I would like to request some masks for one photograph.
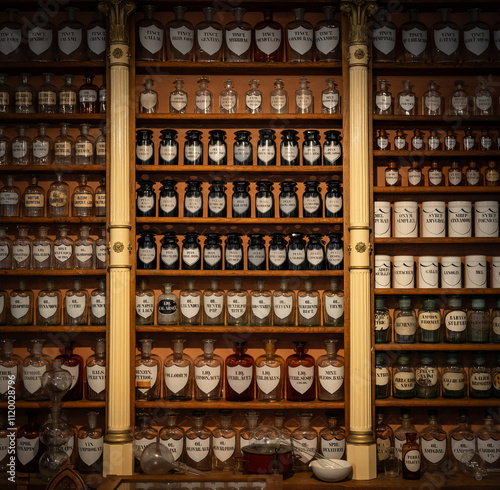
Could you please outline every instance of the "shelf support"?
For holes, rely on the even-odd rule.
[[[110,111],[108,138],[110,174],[109,241],[109,322],[107,338],[107,430],[104,445],[104,475],[132,475],[134,467],[131,404],[131,371],[130,310],[131,254],[130,232],[131,228],[129,182],[129,71],[130,56],[129,27],[129,17],[137,7],[133,0],[103,0],[97,6],[108,17],[108,34],[109,84],[110,103],[108,107]]]
[[[378,10],[376,2],[364,0],[347,0],[341,2],[340,8],[349,23],[349,44],[348,48],[349,80],[349,136],[350,196],[349,244],[350,262],[349,273],[351,302],[350,303],[350,420],[349,435],[347,439],[347,460],[353,464],[353,480],[367,480],[376,478],[376,448],[373,432],[372,420],[371,345],[370,241],[369,190],[369,156],[368,145],[369,137],[368,62],[367,25],[368,17]]]

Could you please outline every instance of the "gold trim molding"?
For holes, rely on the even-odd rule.
[[[367,36],[367,18],[378,10],[378,7],[376,1],[364,0],[345,0],[341,2],[340,9],[349,19],[349,44],[366,44]],[[356,51],[354,53],[354,57],[359,61],[358,57],[363,57],[363,53]]]
[[[129,25],[128,18],[136,10],[136,2],[132,0],[105,0],[98,3],[98,10],[107,16],[109,21],[109,45],[122,44],[129,45]]]

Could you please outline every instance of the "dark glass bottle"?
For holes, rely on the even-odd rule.
[[[137,41],[136,46],[136,59],[144,61],[161,61],[163,56],[164,27],[162,23],[154,18],[154,13],[157,8],[153,5],[144,5],[144,18],[137,22],[136,27],[136,37]]]
[[[304,136],[304,140],[302,146],[302,165],[307,166],[321,166],[322,162],[322,155],[319,131],[315,130],[307,130],[303,132]]]
[[[387,365],[386,357],[382,352],[377,352],[375,356],[375,399],[381,399],[388,398],[391,392],[390,373],[389,369]]]
[[[419,445],[416,441],[418,434],[413,432],[406,432],[406,441],[402,447],[402,471],[403,479],[412,480],[416,480],[420,479],[421,454]]]
[[[275,218],[274,204],[273,185],[272,181],[257,181],[257,192],[255,198],[255,216],[258,218]]]
[[[16,437],[16,470],[25,473],[36,473],[39,471],[38,464],[40,457],[47,449],[40,439],[39,425],[37,419],[38,412],[34,411],[27,411],[28,422],[17,430]]]
[[[222,252],[221,239],[219,233],[208,233],[206,237],[203,250],[203,270],[222,270],[223,268]]]
[[[259,140],[257,144],[257,165],[266,166],[276,166],[276,150],[275,135],[275,131],[271,129],[260,129],[259,132]]]
[[[174,180],[162,180],[161,182],[162,186],[159,193],[159,200],[158,205],[159,211],[158,213],[160,217],[179,217],[178,193],[176,187],[177,182]]]
[[[225,270],[244,270],[244,258],[242,242],[241,235],[238,233],[228,233],[225,246],[224,260],[225,266]]]
[[[305,247],[304,234],[296,232],[298,233],[292,233],[289,238],[288,255],[288,264],[289,270],[307,270],[307,265]]]
[[[203,165],[203,146],[201,140],[202,132],[197,130],[188,130],[186,133],[186,141],[184,145],[184,165]]]
[[[226,400],[239,402],[250,401],[254,400],[254,393],[255,363],[253,358],[245,352],[246,341],[236,341],[233,348],[234,353],[227,357],[225,361],[225,372],[226,378],[225,382]]]
[[[492,389],[492,383],[491,370],[487,363],[484,352],[476,352],[474,358],[474,359],[469,368],[469,397],[472,398],[481,399],[490,398]]]
[[[266,270],[266,252],[264,242],[264,235],[257,233],[250,235],[250,242],[248,246],[247,253],[247,270]]]
[[[390,21],[390,15],[388,11],[384,9],[380,9],[374,16],[374,20],[372,28],[373,56],[373,60],[376,62],[396,62],[396,46],[397,30],[395,24]]]
[[[179,251],[178,240],[175,234],[175,232],[167,231],[161,240],[160,255],[160,270],[179,270]]]
[[[467,380],[465,371],[462,365],[459,361],[457,352],[451,351],[447,352],[446,361],[442,366],[442,394],[443,398],[454,398],[452,399],[463,398],[466,394]]]
[[[72,383],[69,391],[62,398],[63,401],[72,401],[81,400],[83,397],[83,380],[84,362],[81,356],[73,352],[74,346],[74,342],[65,341],[64,344],[63,353],[55,358],[61,360],[61,368],[69,372],[72,377]]]
[[[37,12],[31,17],[32,21],[27,28],[27,56],[29,61],[42,62],[49,62],[54,61],[55,57],[54,53],[56,43],[54,39],[54,26],[49,20],[52,16],[54,11],[42,8],[38,8]],[[23,32],[26,32],[26,25],[23,25]]]
[[[198,181],[191,180],[186,182],[187,187],[184,198],[184,217],[203,217],[203,196],[201,191],[201,187],[202,183]]]
[[[420,358],[415,368],[415,382],[416,380],[415,388],[417,398],[430,399],[439,397],[439,375],[437,366],[434,361],[433,353],[428,351],[420,352]]]
[[[22,35],[22,29],[23,27],[21,23],[17,21],[19,10],[11,8],[4,9],[7,14],[7,18],[0,25],[0,31],[2,34],[0,41],[0,59],[2,62],[9,61],[14,61],[25,58],[24,50],[24,45]]]
[[[472,343],[487,343],[490,339],[490,315],[489,310],[485,305],[485,297],[481,296],[476,296],[471,299],[471,307],[467,313],[467,333],[468,341]]]
[[[343,198],[341,184],[342,183],[338,180],[327,181],[327,192],[325,196],[325,217],[329,218],[342,217],[343,215]]]
[[[288,181],[280,183],[279,206],[279,212],[280,218],[295,218],[299,216],[298,199],[296,192],[297,188],[295,182]]]
[[[305,352],[307,342],[301,341],[294,341],[295,347],[295,354],[290,355],[286,360],[286,389],[288,401],[315,401],[315,361],[313,357]]]
[[[336,130],[325,131],[325,141],[323,145],[323,166],[343,165],[343,150],[341,141],[342,139],[340,131]]]
[[[296,166],[300,165],[300,159],[298,143],[297,137],[298,133],[297,131],[288,129],[281,131],[282,139],[280,146],[280,166]]]
[[[344,255],[342,237],[342,233],[329,233],[328,235],[329,241],[326,247],[326,268],[329,270],[343,270],[344,266]]]
[[[436,299],[433,297],[423,298],[423,307],[418,310],[418,338],[420,343],[438,343],[440,340],[440,332],[442,321],[440,310],[436,305]]]
[[[227,202],[225,182],[221,180],[215,180],[210,183],[208,198],[208,217],[213,218],[227,218]]]
[[[233,146],[233,165],[253,165],[253,147],[250,141],[251,137],[250,131],[242,130],[234,132],[236,140]]]
[[[393,397],[398,399],[402,398],[406,399],[415,397],[415,370],[413,364],[411,364],[409,356],[407,352],[401,351],[397,359],[392,368],[393,382]]]
[[[308,270],[324,270],[326,267],[326,256],[321,234],[310,234],[308,237],[308,242],[306,248],[306,262]]]
[[[161,135],[160,137],[159,152],[159,165],[178,165],[179,145],[177,141],[177,131],[173,129],[164,129],[160,131]]]
[[[142,231],[141,235],[138,239],[137,258],[137,269],[146,270],[153,270],[157,268],[157,255],[155,237],[155,233],[152,231]]]
[[[268,266],[269,270],[288,270],[287,249],[287,244],[284,233],[272,233],[268,251]]]
[[[445,342],[456,343],[463,343],[467,341],[467,313],[462,307],[462,300],[461,296],[450,296],[448,299],[448,306],[444,312]]]
[[[156,194],[153,188],[155,182],[148,180],[141,180],[137,183],[141,186],[135,191],[137,192],[136,205],[136,217],[152,217],[156,216]]]
[[[321,194],[319,190],[319,182],[315,181],[305,181],[305,189],[304,193],[302,197],[302,209],[304,218],[321,218],[323,215],[323,204]]]
[[[104,61],[106,53],[106,38],[107,36],[106,23],[103,12],[98,12],[98,18],[94,20],[87,25],[87,59],[90,61]]]
[[[208,165],[227,165],[227,146],[225,142],[226,131],[220,130],[210,130],[209,133],[209,140],[207,152],[208,158]]]
[[[374,328],[375,343],[387,343],[391,341],[392,327],[392,323],[390,314],[389,310],[385,305],[385,296],[375,296]]]
[[[95,114],[99,113],[99,96],[98,98],[99,87],[93,83],[94,75],[84,75],[85,84],[81,85],[78,91],[79,113],[84,114]]]
[[[136,130],[136,165],[154,165],[154,147],[152,139],[153,131],[145,129],[147,130]]]
[[[185,234],[182,246],[182,256],[181,260],[182,270],[201,270],[201,249],[198,238],[200,236],[196,233],[192,232],[189,232]]]
[[[280,62],[284,61],[284,52],[283,29],[280,23],[273,21],[273,13],[272,6],[266,6],[264,9],[264,20],[259,22],[255,25],[254,32],[255,43],[254,50],[254,61],[259,62]]]
[[[86,61],[85,36],[85,28],[83,24],[76,20],[80,9],[72,7],[66,7],[67,19],[59,24],[56,30],[58,48],[57,59],[60,61]]]
[[[233,183],[232,205],[232,218],[243,218],[251,216],[250,195],[248,191],[249,189],[249,182],[245,181],[239,181]]]

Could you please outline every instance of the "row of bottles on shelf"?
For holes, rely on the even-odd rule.
[[[308,87],[309,81],[307,77],[299,77],[299,87],[294,93],[295,106],[294,113],[299,114],[307,114],[314,113],[314,94]],[[198,78],[199,90],[195,92],[194,103],[194,113],[209,114],[214,113],[214,99],[213,94],[208,88],[209,78],[204,76]],[[341,114],[341,99],[334,79],[328,77],[326,81],[327,87],[321,92],[321,113],[328,114]],[[289,99],[288,94],[284,87],[284,80],[277,78],[274,82],[274,90],[270,91],[269,102],[269,114],[289,114]],[[239,95],[234,89],[234,80],[228,79],[223,82],[224,89],[219,93],[219,114],[234,114],[239,112]],[[260,81],[252,78],[249,82],[250,89],[245,93],[244,102],[244,113],[251,114],[260,114],[264,112],[263,93],[258,89]],[[144,81],[145,90],[139,95],[139,113],[146,113],[150,114],[158,112],[159,99],[158,94],[153,88],[154,81],[149,78]],[[181,77],[174,80],[175,90],[169,94],[169,112],[175,114],[187,113],[188,108],[188,94],[182,90],[184,81]]]
[[[54,140],[46,134],[47,124],[40,123],[37,137],[32,139],[26,135],[26,126],[17,127],[18,135],[11,139],[6,136],[4,127],[0,127],[0,165],[73,165],[106,165],[106,128],[100,128],[101,134],[95,138],[90,132],[91,124],[82,124],[80,133],[75,139],[68,133],[69,125],[62,122],[60,133]]]
[[[179,413],[172,411],[167,412],[167,424],[159,430],[153,426],[151,414],[146,411],[137,412],[137,420],[134,432],[134,454],[136,462],[136,470],[140,469],[139,463],[144,450],[151,444],[158,442],[169,449],[175,461],[184,463],[199,470],[235,471],[241,469],[243,447],[246,451],[260,441],[259,424],[260,412],[252,410],[245,412],[245,425],[238,429],[233,420],[233,410],[223,409],[218,412],[218,421],[211,421],[214,426],[211,430],[207,425],[205,410],[197,410],[192,413],[192,425],[185,430],[177,424]],[[294,471],[306,471],[316,452],[328,459],[345,459],[346,436],[344,429],[338,425],[338,415],[333,411],[326,411],[326,421],[321,418],[319,431],[313,427],[313,413],[301,411],[298,415],[298,427],[291,429],[285,426],[285,412],[276,410],[272,419],[274,428],[280,431],[282,438],[289,441],[295,450]],[[295,419],[292,423],[297,426]]]
[[[257,281],[257,289],[251,291],[241,290],[241,279],[234,280],[234,288],[226,292],[218,287],[218,279],[211,279],[210,288],[203,291],[194,288],[194,280],[188,280],[188,287],[177,294],[173,292],[173,284],[165,283],[155,305],[155,295],[152,289],[147,288],[147,283],[142,279],[136,293],[136,325],[154,325],[156,310],[156,325],[170,325],[239,326],[243,325],[262,326],[319,326],[344,326],[344,297],[337,278],[331,278],[330,288],[323,291],[322,295],[316,290],[312,289],[312,281],[305,279],[304,288],[296,292],[288,288],[286,280],[281,281],[280,288],[273,291],[265,289],[265,281],[261,279]]]
[[[467,409],[459,409],[458,422],[457,426],[448,432],[444,430],[439,422],[437,410],[428,410],[428,424],[419,431],[413,426],[410,409],[401,409],[401,425],[394,430],[384,422],[384,412],[382,408],[377,408],[377,418],[375,431],[377,446],[377,468],[379,473],[384,472],[387,477],[398,477],[400,473],[400,467],[405,458],[412,455],[408,451],[413,450],[418,452],[412,464],[406,461],[406,477],[407,479],[409,466],[411,470],[410,475],[415,480],[415,475],[425,471],[443,474],[454,474],[464,459],[471,460],[475,451],[489,468],[498,467],[498,461],[500,457],[500,432],[491,413],[487,410],[484,417],[484,426],[475,431],[469,426]],[[406,445],[408,435],[416,446],[410,449]]]
[[[429,28],[422,22],[418,21],[418,11],[414,9],[408,10],[408,21],[404,23],[397,29],[386,9],[380,10],[376,15],[372,27],[373,58],[377,62],[394,62],[398,61],[416,63],[448,63],[469,62],[482,63],[490,61],[496,61],[500,59],[500,46],[498,39],[500,32],[500,22],[491,27],[485,22],[480,20],[481,9],[477,8],[470,9],[466,24],[460,27],[454,22],[450,20],[451,8],[440,8],[439,11],[441,19]]]
[[[14,184],[14,176],[8,174],[5,178],[5,186],[0,189],[0,217],[46,217],[50,218],[63,217],[106,217],[106,190],[105,177],[101,178],[100,184],[94,189],[88,185],[88,179],[86,175],[79,176],[79,185],[74,188],[71,194],[69,185],[63,181],[63,174],[57,173],[56,181],[52,182],[47,191],[39,185],[37,176],[32,176],[28,185],[23,192]]]
[[[18,288],[10,291],[0,290],[0,325],[21,326],[29,326],[35,324],[39,326],[80,325],[106,325],[106,283],[105,278],[100,278],[98,288],[89,292],[82,288],[80,279],[74,279],[72,288],[67,290],[63,296],[60,290],[55,288],[53,279],[47,279],[45,288],[39,290],[35,300],[33,291],[26,287],[25,279],[21,280]]]
[[[464,269],[465,281],[465,288],[469,289],[484,288],[488,288],[488,261],[486,255],[465,255],[464,267],[460,256],[443,256],[439,262],[439,256],[418,256],[418,282],[415,281],[415,257],[411,255],[402,255],[394,256],[391,263],[391,257],[387,255],[375,255],[375,288],[391,288],[391,264],[392,266],[392,287],[402,289],[414,289],[417,282],[418,288],[429,289],[437,289],[439,285],[443,288],[458,289],[463,288],[462,269]],[[491,288],[500,288],[500,257],[491,257],[491,274],[489,274],[489,283]]]
[[[280,192],[278,198],[278,209],[280,218],[298,218],[301,207],[301,218],[339,218],[343,216],[343,206],[342,191],[339,180],[332,180],[325,183],[324,190],[322,183],[315,181],[307,181],[303,183],[303,191],[301,196],[302,206],[299,205],[299,198],[297,194],[297,184],[292,181],[285,181],[280,183]],[[179,217],[179,196],[176,186],[179,182],[172,180],[162,180],[158,200],[154,188],[155,182],[148,180],[139,180],[136,201],[136,217]],[[255,218],[274,218],[276,214],[274,200],[274,185],[272,181],[256,181],[254,198],[255,204]],[[226,192],[226,182],[219,180],[212,180],[209,185],[206,214],[208,218],[226,218],[228,214],[228,206]],[[203,196],[203,182],[192,180],[185,181],[183,205],[183,218],[204,216]],[[233,191],[231,197],[231,218],[244,218],[251,217],[252,213],[250,190],[250,183],[246,181],[235,181],[233,185]],[[324,207],[322,195],[325,191]],[[0,200],[2,196],[0,188]]]
[[[400,238],[433,237],[489,237],[493,238],[499,236],[498,222],[499,206],[498,201],[477,201],[473,203],[469,201],[431,201],[422,201],[419,214],[418,201],[395,201],[393,205],[393,216],[394,226],[392,226],[391,210],[391,203],[387,201],[374,201],[374,234],[375,238],[391,237],[391,228],[393,237]],[[422,228],[419,234],[419,220]]]
[[[447,304],[442,313],[435,297],[423,297],[421,306],[417,311],[411,306],[412,298],[404,295],[397,298],[398,306],[394,311],[392,319],[390,311],[385,305],[385,296],[375,296],[375,317],[374,321],[375,337],[375,343],[388,343],[394,338],[395,342],[402,344],[419,342],[424,343],[437,343],[443,340],[448,343],[462,343],[469,342],[473,343],[500,342],[500,298],[496,300],[496,305],[491,311],[486,306],[485,298],[480,296],[472,297],[468,310],[462,305],[463,297],[459,295],[451,295],[446,298]]]
[[[391,397],[391,383],[392,385],[392,397],[398,399],[418,398],[425,399],[433,399],[439,397],[454,399],[465,398],[468,393],[469,398],[482,399],[493,397],[500,398],[500,355],[498,355],[494,363],[488,363],[484,352],[475,352],[473,360],[468,368],[468,375],[460,360],[457,352],[447,352],[446,362],[439,369],[434,359],[434,353],[430,351],[419,351],[419,361],[414,365],[408,352],[400,351],[392,366],[392,384],[390,368],[388,367],[386,355],[380,352],[376,353],[375,376],[375,398],[380,399]]]
[[[69,228],[64,225],[58,226],[58,234],[54,240],[48,236],[49,228],[44,226],[38,227],[38,234],[33,240],[28,236],[29,228],[24,225],[18,225],[18,237],[11,240],[6,233],[6,228],[0,228],[0,269],[29,270],[60,270],[77,269],[81,270],[98,269],[105,269],[107,258],[106,230],[104,226],[99,228],[99,238],[93,239],[90,235],[91,228],[85,225],[80,227],[79,234],[75,240],[68,237]]]
[[[79,20],[79,9],[74,7],[67,7],[65,19],[55,26],[49,20],[53,18],[54,14],[48,7],[39,9],[36,13],[30,17],[31,21],[24,16],[22,20],[29,25],[25,25],[18,21],[19,10],[12,8],[6,9],[8,17],[0,25],[0,29],[3,33],[0,43],[0,61],[18,61],[26,60],[38,62],[69,61],[104,61],[105,57],[107,37],[104,16],[99,14],[98,18],[85,25]]]
[[[297,8],[292,11],[296,19],[286,24],[284,30],[281,24],[273,20],[273,7],[264,7],[264,20],[257,23],[254,28],[242,19],[246,10],[240,7],[232,9],[234,20],[223,26],[214,19],[217,10],[211,6],[203,8],[205,19],[195,26],[183,17],[187,9],[183,6],[174,6],[175,18],[165,25],[154,17],[155,7],[151,5],[144,5],[144,18],[136,23],[136,59],[142,61],[185,61],[214,62],[220,61],[233,62],[278,62],[285,61],[285,44],[286,46],[286,62],[332,62],[341,60],[340,23],[334,19],[334,6],[323,6],[325,19],[320,21],[314,26],[304,18],[305,9]]]
[[[456,89],[450,94],[448,111],[445,111],[445,99],[442,95],[436,82],[432,79],[428,84],[429,88],[422,96],[420,114],[430,116],[440,116],[445,114],[455,116],[489,116],[497,114],[497,99],[493,97],[492,90],[485,79],[480,79],[478,85],[475,89],[475,95],[471,96],[464,90],[464,83],[461,79],[455,82]],[[411,116],[418,114],[418,98],[412,90],[411,80],[403,80],[403,91],[397,94],[396,105],[396,114]],[[389,83],[387,79],[378,79],[380,89],[375,93],[374,104],[374,115],[394,115],[394,98],[388,89]]]
[[[160,270],[224,270],[297,270],[301,271],[314,270],[343,270],[343,245],[341,233],[328,233],[329,241],[325,248],[322,239],[323,235],[315,233],[309,234],[307,244],[302,233],[290,233],[288,245],[284,233],[271,233],[267,253],[263,235],[258,233],[250,235],[246,248],[246,265],[242,235],[238,233],[227,233],[223,256],[220,236],[217,232],[205,234],[203,253],[199,241],[199,234],[192,232],[186,232],[183,241],[182,252],[180,253],[175,232],[166,231],[161,241],[160,254]],[[158,268],[158,256],[155,231],[142,231],[138,240],[136,265],[138,270],[154,270]]]
[[[28,401],[42,401],[50,399],[42,385],[42,376],[51,369],[53,362],[51,357],[43,353],[45,340],[39,339],[31,340],[32,346],[28,349],[29,355],[22,359],[13,352],[13,345],[15,341],[10,339],[2,339],[3,346],[0,361],[0,367],[2,374],[0,381],[0,399],[6,401],[12,399],[9,394],[14,386],[16,398]],[[81,400],[85,393],[85,399],[92,401],[104,401],[106,392],[106,365],[105,338],[98,338],[96,342],[94,353],[84,361],[82,357],[74,352],[74,342],[66,340],[60,350],[61,354],[54,359],[60,361],[60,368],[69,372],[72,377],[72,384],[70,390],[63,396],[63,401],[70,401]],[[99,295],[104,294],[100,290]]]
[[[68,74],[64,76],[66,83],[59,89],[52,83],[53,73],[45,73],[43,77],[43,83],[37,90],[30,82],[31,74],[24,72],[21,76],[21,82],[13,88],[5,82],[7,75],[0,73],[0,113],[33,114],[78,114],[89,114],[106,113],[106,85],[104,80],[100,88],[93,83],[94,75],[85,75],[83,84],[79,88],[73,84],[74,75]]]
[[[283,400],[301,402],[318,400],[325,401],[340,401],[344,399],[344,358],[336,354],[336,340],[325,340],[326,353],[316,359],[306,352],[307,341],[294,341],[296,352],[285,359],[276,354],[276,339],[265,339],[265,353],[255,359],[246,353],[246,341],[234,341],[233,352],[224,360],[214,352],[215,339],[203,339],[203,352],[193,360],[183,352],[183,339],[174,340],[174,352],[164,360],[162,369],[162,360],[152,352],[152,339],[141,339],[141,352],[135,359],[135,390],[136,400],[160,400],[163,384],[163,399],[184,401],[194,399],[198,401],[211,401],[223,398],[227,401],[240,402],[256,400],[268,402],[276,402]]]
[[[302,151],[299,152],[298,131],[288,129],[281,131],[282,139],[280,146],[280,154],[279,165],[284,166],[323,166],[342,165],[342,146],[340,132],[336,130],[325,131],[325,140],[322,147],[320,141],[320,132],[316,130],[304,130],[304,139],[302,143]],[[275,129],[260,129],[256,153],[257,165],[264,166],[277,166],[277,151],[275,139]],[[160,130],[161,138],[158,149],[158,165],[178,165],[180,160],[179,153],[179,144],[176,140],[177,131],[172,129]],[[228,161],[226,138],[226,130],[209,130],[209,141],[207,147],[207,165],[227,165]],[[186,139],[183,150],[183,165],[203,165],[205,161],[203,144],[201,140],[203,133],[198,130],[188,130],[185,135]],[[239,130],[234,133],[235,139],[233,146],[233,165],[254,165],[254,154],[250,131]],[[152,139],[153,131],[148,129],[141,129],[136,131],[136,165],[155,165],[155,147]]]

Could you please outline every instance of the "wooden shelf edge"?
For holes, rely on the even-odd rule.
[[[210,218],[206,217],[200,218],[181,217],[177,218],[161,217],[136,217],[136,223],[165,224],[181,224],[185,225],[196,224],[202,224],[211,225],[215,224],[228,225],[297,225],[331,225],[343,223],[343,218]]]
[[[104,401],[99,401],[80,400],[76,401],[70,401],[62,402],[62,408],[104,408],[106,404]],[[45,408],[50,408],[52,405],[50,401],[34,401],[16,400],[16,408],[32,409]],[[0,408],[7,408],[8,402],[0,402]]]
[[[245,113],[227,114],[214,113],[210,114],[186,113],[182,114],[172,113],[157,113],[153,114],[141,113],[136,113],[136,120],[141,121],[163,121],[167,120],[184,122],[189,121],[195,122],[226,121],[250,121],[273,120],[286,121],[290,120],[295,121],[308,121],[312,122],[319,121],[342,121],[342,114],[325,114],[321,113],[301,114],[290,113],[286,114],[274,114],[270,113],[250,114]]]
[[[500,238],[496,237],[492,238],[488,237],[469,237],[465,238],[457,237],[444,237],[440,238],[434,237],[417,237],[409,239],[410,238],[396,238],[393,237],[389,238],[375,238],[373,243],[377,244],[448,244],[454,243],[461,244],[471,244],[475,243],[488,244],[493,244],[500,243]]]
[[[93,326],[0,326],[0,332],[6,333],[10,332],[15,333],[44,332],[66,332],[89,333],[101,332],[104,333],[106,332],[106,326],[97,326],[91,325]]]
[[[169,276],[204,277],[238,277],[242,276],[255,277],[302,277],[306,278],[311,277],[320,277],[343,276],[343,270],[328,271],[324,270],[284,271],[271,271],[267,270],[263,271],[235,270],[221,270],[223,271],[206,270],[138,270],[135,272],[140,276],[155,276],[162,277]]]
[[[382,351],[380,352],[389,351],[500,351],[500,343],[490,343],[480,344],[466,343],[458,344],[440,342],[440,343],[431,344],[421,343],[406,344],[394,343],[376,344],[374,345],[375,351]]]
[[[148,401],[136,400],[135,404],[137,408],[164,408],[187,409],[240,409],[244,410],[255,409],[265,410],[288,409],[319,409],[323,410],[330,409],[344,409],[345,405],[344,401],[333,402],[316,400],[311,402],[293,402],[285,400],[277,402],[263,402],[255,400],[248,402],[232,402],[224,400],[210,401],[198,401],[194,400],[186,401],[169,401],[163,400]]]
[[[374,291],[375,296],[384,295],[427,295],[429,296],[446,295],[500,295],[500,289],[488,288],[475,289],[471,288],[449,289],[438,288],[432,289],[421,289],[417,288],[411,289],[402,289],[390,288],[386,289],[379,288],[375,288]]]
[[[83,114],[79,113],[75,114],[61,114],[57,113],[53,114],[47,114],[35,113],[31,114],[9,113],[4,114],[4,125],[11,121],[14,122],[22,121],[45,122],[49,124],[58,124],[61,122],[77,122],[88,123],[91,121],[106,121],[106,114]]]
[[[500,193],[500,186],[493,186],[489,187],[483,186],[474,187],[456,186],[441,186],[431,187],[427,186],[419,187],[410,187],[406,186],[398,187],[378,186],[374,186],[373,189],[374,194],[403,194],[407,195],[422,194],[451,194],[455,195],[464,194],[475,194],[479,195],[484,194],[496,194]]]
[[[85,276],[103,276],[107,273],[105,269],[94,269],[90,270],[0,270],[0,275],[19,276]]]
[[[500,406],[500,399],[496,398],[480,399],[474,399],[469,397],[458,399],[445,398],[423,399],[414,398],[410,399],[398,399],[390,397],[385,399],[375,399],[375,406],[382,407],[464,407],[495,407]]]
[[[53,218],[43,217],[2,217],[0,220],[0,224],[21,224],[19,223],[28,224],[46,223],[53,224],[106,224],[106,217],[57,217]]]
[[[343,334],[346,327],[329,327],[325,326],[311,327],[287,326],[184,326],[178,325],[174,326],[152,325],[145,326],[143,325],[136,325],[136,332],[141,333],[159,333],[163,332],[184,333],[246,333],[265,334],[269,333],[276,334],[282,333],[291,334],[299,333],[322,334]]]
[[[298,72],[315,70],[341,70],[342,66],[342,62],[303,62],[299,63],[281,62],[257,62],[253,61],[245,62],[219,62],[203,63],[191,61],[183,61],[179,62],[173,61],[158,61],[154,62],[148,61],[135,61],[136,73],[150,73],[147,69],[164,70],[170,73],[175,72],[193,71],[196,73],[200,73],[200,65],[207,65],[210,69],[211,73],[219,71],[224,74],[234,71],[236,74],[246,70],[255,71],[270,71],[275,72],[290,71],[294,73]]]
[[[413,115],[409,116],[401,115],[385,115],[373,114],[372,116],[374,121],[393,122],[427,122],[433,124],[437,122],[445,126],[449,126],[455,124],[457,120],[461,121],[462,123],[473,122],[481,123],[482,122],[493,122],[498,121],[498,115],[474,116],[452,116],[448,114],[435,116],[425,115]]]
[[[80,176],[75,173],[77,172],[82,173],[98,173],[102,174],[106,172],[106,166],[102,165],[6,165],[0,167],[2,172],[21,173],[63,173],[68,172],[64,175],[66,180],[71,177],[74,177],[74,180],[78,180]]]
[[[500,156],[500,150],[495,150],[483,151],[479,150],[459,151],[433,150],[373,150],[373,157],[385,157],[389,158],[402,157],[419,157],[423,156],[428,157],[447,157],[451,158],[464,157],[480,157],[491,158]]]
[[[279,165],[271,166],[261,166],[253,165],[249,166],[227,165],[151,165],[136,165],[136,172],[142,172],[146,173],[150,172],[175,173],[191,173],[195,172],[210,173],[214,172],[244,174],[277,174],[284,175],[289,174],[293,175],[298,174],[305,174],[309,176],[313,173],[316,174],[343,173],[343,166],[283,166]]]

